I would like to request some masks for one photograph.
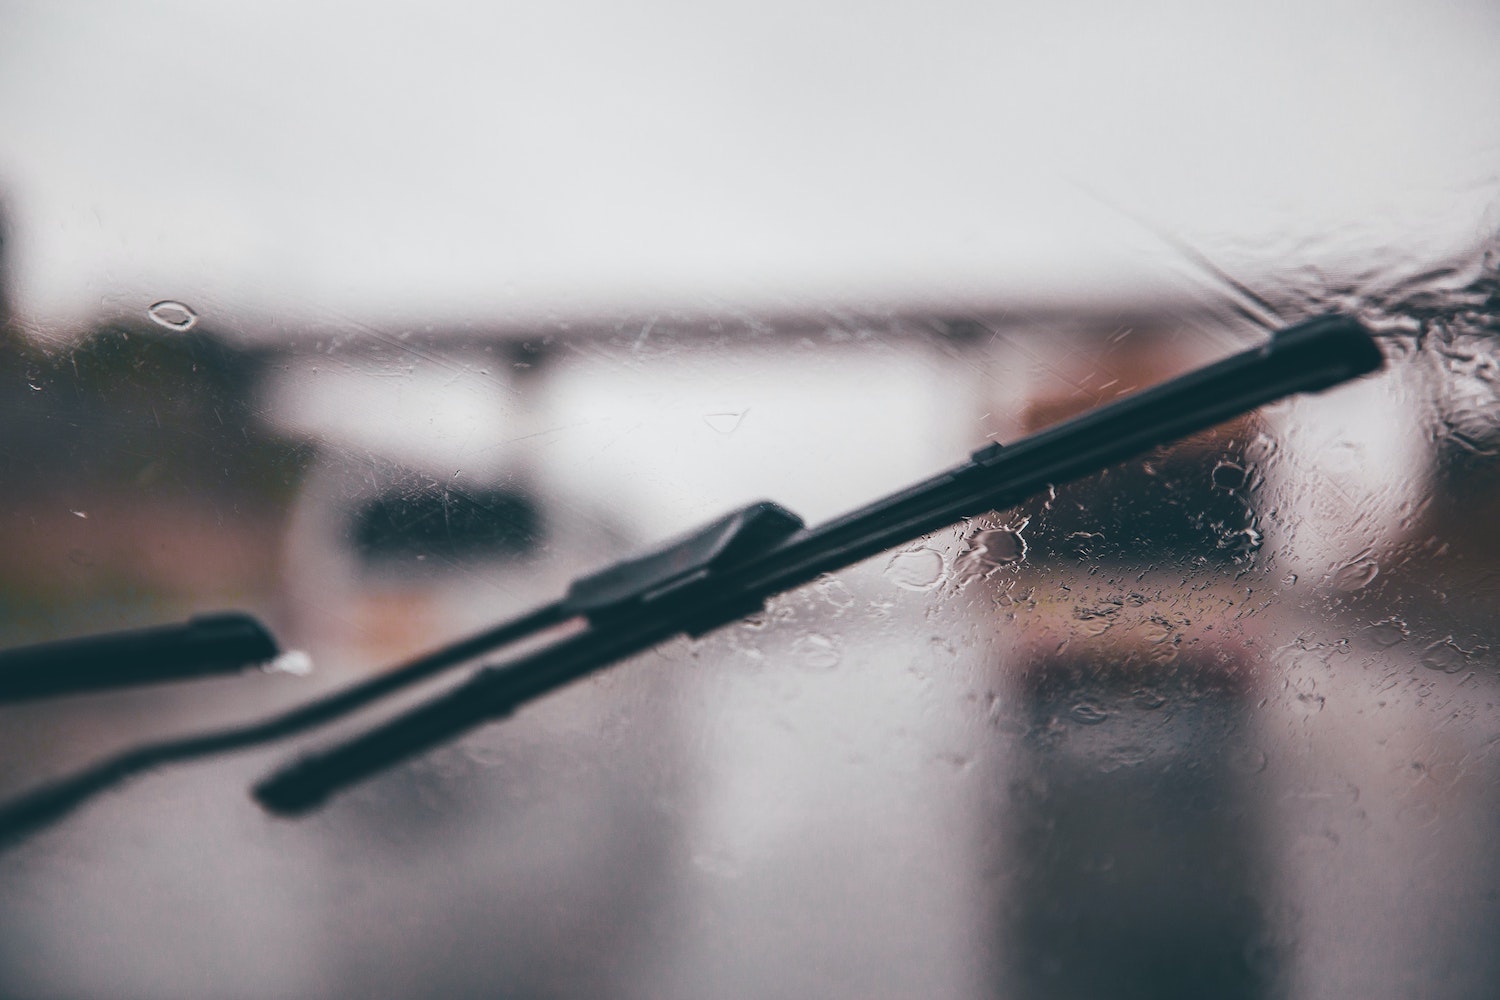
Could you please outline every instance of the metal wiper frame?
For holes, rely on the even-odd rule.
[[[337,718],[440,670],[490,654],[567,621],[585,622],[580,631],[503,665],[484,667],[449,691],[338,745],[307,755],[258,784],[253,794],[266,808],[285,815],[307,811],[337,791],[539,697],[679,634],[700,635],[760,609],[767,598],[963,519],[1020,502],[1050,485],[1069,481],[1293,393],[1322,390],[1381,368],[1383,356],[1369,333],[1353,318],[1325,315],[1276,332],[1267,343],[1065,421],[1010,445],[992,444],[972,454],[968,462],[822,525],[808,529],[796,515],[769,501],[752,504],[648,555],[629,560],[574,582],[563,598],[523,616],[417,658],[394,670],[263,722],[139,748],[0,806],[0,840],[21,835],[61,815],[90,795],[150,766],[267,743]]]

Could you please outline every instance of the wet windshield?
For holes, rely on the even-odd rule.
[[[0,705],[0,797],[8,798],[135,744],[256,719],[374,676],[406,657],[543,604],[580,577],[752,501],[772,498],[815,525],[1004,443],[1260,343],[1282,326],[1332,310],[1357,317],[1378,337],[1386,371],[1325,393],[1297,396],[821,577],[702,637],[674,639],[375,776],[296,820],[267,815],[246,789],[290,758],[369,723],[135,777],[0,853],[0,994],[20,996],[1483,996],[1497,990],[1500,822],[1500,526],[1500,119],[1500,22],[1489,5],[1257,8],[1199,23],[1189,4],[1145,18],[1100,4],[1078,20],[1037,11],[777,9],[715,14],[666,6],[350,17],[316,4],[273,23],[246,13],[126,4],[81,15],[17,2],[0,37],[0,477],[0,647],[245,610],[268,624],[286,654],[237,674]],[[374,712],[381,719],[466,675],[463,669]]]

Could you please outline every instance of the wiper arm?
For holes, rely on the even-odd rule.
[[[0,805],[0,847],[18,840],[59,819],[92,796],[153,768],[249,748],[288,738],[343,717],[379,699],[498,648],[543,631],[562,621],[560,604],[555,603],[412,659],[393,669],[273,716],[236,726],[140,745],[98,762],[71,775],[44,784]]]
[[[1378,369],[1384,358],[1367,331],[1353,319],[1329,315],[1277,332],[1269,343],[1089,412],[1006,447],[995,443],[974,453],[969,462],[813,529],[804,527],[797,516],[768,501],[751,505],[664,549],[576,582],[561,603],[567,614],[588,619],[588,630],[508,664],[484,668],[449,692],[337,746],[309,755],[258,784],[253,794],[267,809],[288,815],[306,811],[339,790],[567,684],[679,634],[702,634],[758,610],[766,598],[968,517],[1017,503],[1051,484],[1068,481],[1292,393],[1321,390]]]
[[[400,689],[572,621],[587,623],[585,630],[502,667],[486,667],[448,693],[349,742],[304,759],[257,786],[255,796],[270,809],[288,814],[308,809],[339,789],[567,683],[681,633],[701,634],[757,610],[766,598],[971,515],[1020,502],[1050,484],[1065,482],[1295,392],[1321,390],[1380,368],[1383,357],[1369,334],[1355,320],[1330,315],[1280,331],[1266,344],[1077,417],[1006,447],[990,444],[963,465],[812,530],[775,503],[754,504],[650,555],[624,562],[573,583],[564,598],[409,661],[399,667],[274,716],[233,727],[140,746],[0,804],[0,845],[17,839],[63,816],[89,797],[154,767],[264,745],[339,719]]]
[[[279,652],[275,639],[257,619],[242,613],[230,612],[193,617],[188,622],[60,640],[0,651],[0,703],[192,678],[236,671],[274,658]]]

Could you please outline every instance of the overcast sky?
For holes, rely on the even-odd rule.
[[[1192,278],[1156,233],[1170,233],[1258,281],[1307,265],[1360,267],[1381,258],[1431,259],[1475,245],[1500,225],[1500,5],[1492,2],[1257,2],[1215,7],[1178,0],[1157,4],[841,3],[558,0],[528,4],[53,2],[0,2],[0,189],[13,231],[11,283],[19,314],[42,331],[63,331],[167,297],[241,319],[490,322],[510,316],[721,303],[775,305],[1167,294]]]

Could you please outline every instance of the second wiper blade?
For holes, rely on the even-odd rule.
[[[1009,446],[992,445],[974,453],[967,463],[820,526],[805,529],[795,515],[772,503],[753,504],[657,552],[576,582],[561,603],[570,615],[588,618],[588,630],[505,666],[485,668],[448,693],[340,745],[306,757],[257,785],[254,795],[267,809],[288,814],[309,810],[336,791],[597,670],[682,633],[700,634],[757,610],[766,598],[968,517],[1015,504],[1050,485],[1074,479],[1292,393],[1321,390],[1380,368],[1381,351],[1359,322],[1329,315],[1277,332],[1268,343],[1079,416]]]
[[[248,665],[272,660],[280,652],[275,640],[263,624],[246,613],[228,612],[194,617],[187,622],[59,640],[0,651],[0,703],[209,676],[241,670]]]

